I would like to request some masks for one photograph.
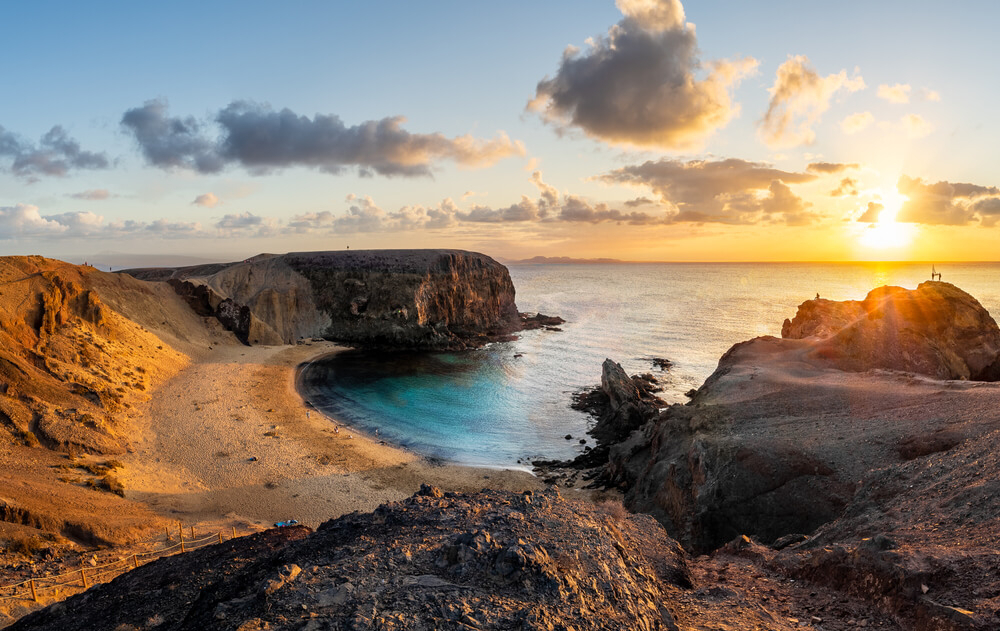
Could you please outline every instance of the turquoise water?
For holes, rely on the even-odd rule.
[[[302,372],[301,391],[313,405],[330,416],[431,457],[473,465],[518,468],[532,458],[569,458],[582,451],[589,417],[569,408],[572,393],[599,383],[603,359],[611,357],[631,373],[650,372],[660,378],[668,401],[685,401],[683,393],[698,386],[712,373],[721,355],[735,343],[761,335],[779,336],[783,320],[794,316],[798,304],[819,294],[833,300],[861,299],[874,287],[889,284],[912,288],[930,277],[930,264],[627,264],[589,265],[510,266],[519,309],[561,316],[568,321],[561,332],[528,331],[518,340],[464,353],[404,354],[343,353],[315,363]],[[994,316],[1000,312],[1000,264],[938,264],[944,278],[975,296]],[[654,356],[671,360],[670,370],[662,373],[651,364]]]

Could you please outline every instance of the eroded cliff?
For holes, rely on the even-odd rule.
[[[514,299],[514,288],[506,268],[483,254],[452,250],[376,250],[296,253],[260,256],[238,263],[172,269],[127,270],[131,275],[148,280],[167,280],[199,314],[214,316],[245,343],[260,344],[293,343],[300,338],[323,337],[346,344],[369,347],[432,349],[458,349],[477,346],[517,330],[519,322]]]

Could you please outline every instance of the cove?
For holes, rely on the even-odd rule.
[[[545,379],[534,373],[539,367],[521,357],[512,343],[499,343],[478,350],[458,352],[377,352],[348,350],[314,360],[302,369],[298,383],[301,394],[315,409],[342,422],[433,459],[475,466],[529,469],[530,459],[572,458],[584,449],[577,439],[585,436],[587,417],[568,408],[568,392],[546,392]],[[571,442],[565,439],[566,433],[575,436]]]

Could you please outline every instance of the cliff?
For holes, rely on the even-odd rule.
[[[1000,330],[994,320],[975,298],[950,283],[929,281],[922,283],[914,290],[887,286],[872,290],[863,301],[837,302],[819,299],[803,302],[793,320],[785,320],[781,337],[788,339],[817,338],[825,341],[815,346],[809,358],[843,370],[862,371],[879,368],[912,372],[940,379],[994,380],[1000,370],[996,365],[1000,348]]]
[[[453,250],[379,250],[297,253],[282,255],[261,255],[243,262],[170,269],[126,270],[138,279],[168,281],[199,314],[214,316],[245,343],[262,344],[293,343],[301,338],[322,337],[346,344],[369,347],[433,349],[456,349],[478,346],[519,329],[513,286],[506,268],[485,255]]]

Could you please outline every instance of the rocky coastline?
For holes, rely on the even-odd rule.
[[[138,279],[168,282],[200,316],[214,317],[245,344],[287,344],[310,338],[323,338],[341,344],[371,349],[461,350],[504,339],[523,329],[558,326],[560,318],[517,313],[514,287],[506,268],[486,255],[456,250],[349,250],[345,251],[291,253],[283,255],[262,255],[240,262],[203,266],[123,270]]]

